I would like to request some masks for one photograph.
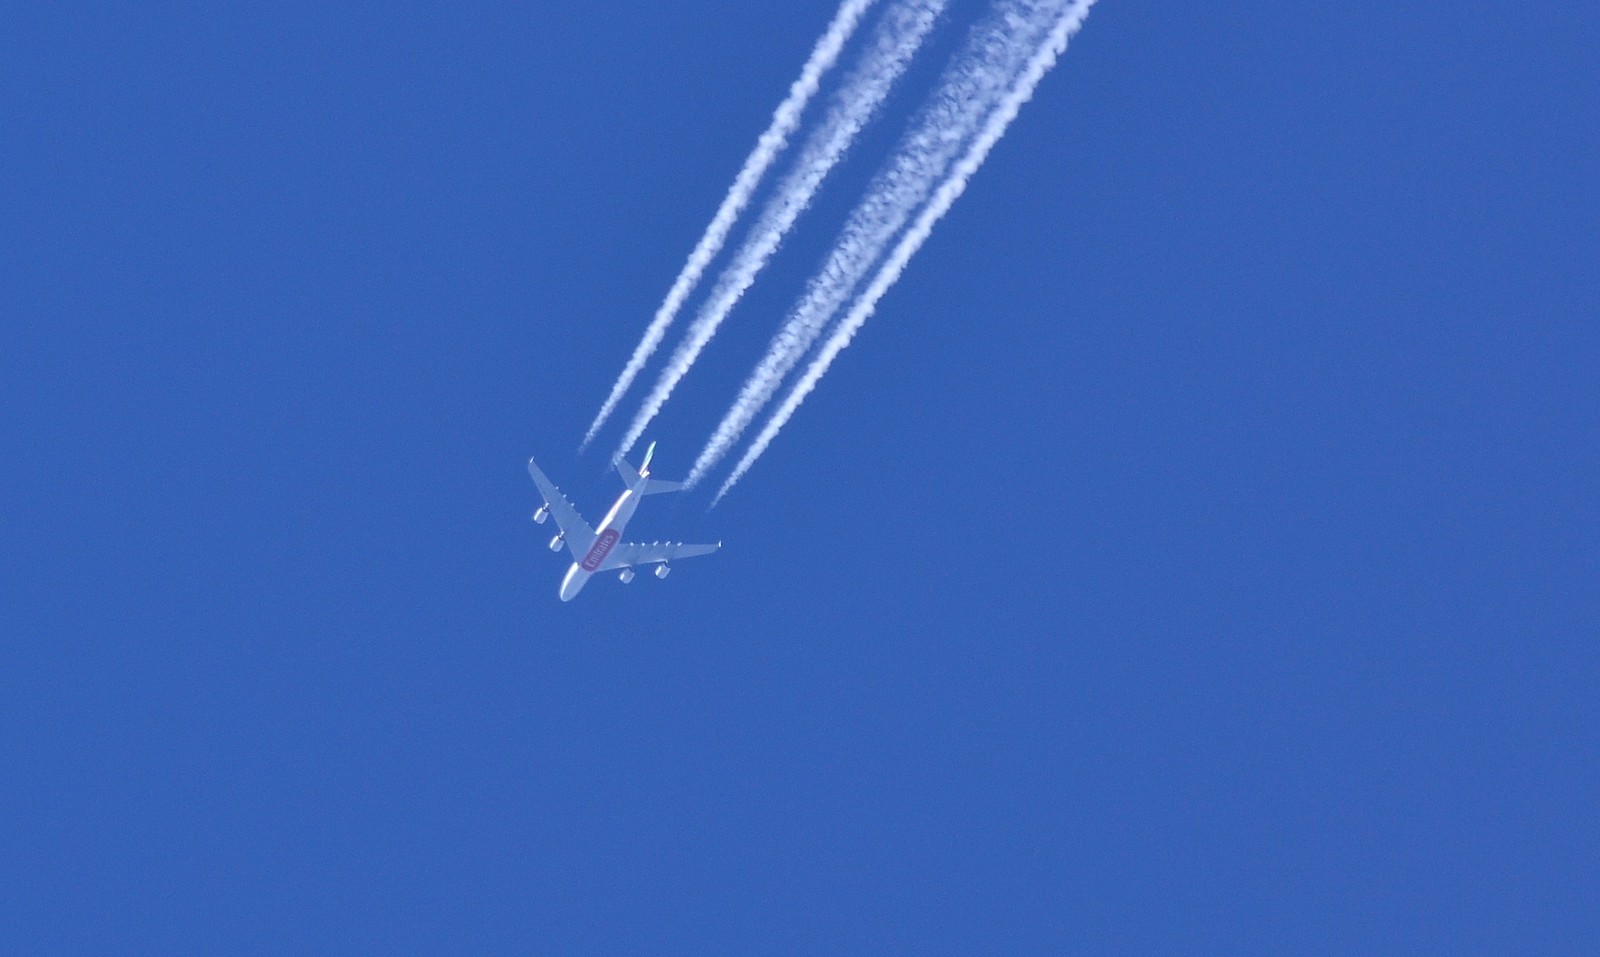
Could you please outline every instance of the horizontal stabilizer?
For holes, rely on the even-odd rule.
[[[649,479],[644,488],[642,494],[646,495],[678,491],[684,488],[685,483],[653,479]]]
[[[622,456],[617,456],[613,461],[613,465],[622,479],[626,487],[631,488],[639,482],[640,474]]]

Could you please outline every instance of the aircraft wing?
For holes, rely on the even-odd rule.
[[[709,554],[719,549],[721,544],[690,544],[667,542],[649,543],[620,543],[611,550],[597,571],[605,571],[628,567],[666,562]]]
[[[565,544],[576,560],[581,560],[594,543],[596,535],[592,528],[584,521],[570,502],[530,458],[528,465],[529,472],[557,525],[564,535]]]

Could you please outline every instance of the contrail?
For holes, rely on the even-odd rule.
[[[833,66],[863,16],[878,0],[844,0],[784,99],[776,109],[771,122],[744,163],[702,237],[696,245],[587,432],[580,450],[591,442],[665,336],[666,331],[705,270],[723,246],[731,228],[753,196],[762,177],[786,145],[805,108],[818,89],[822,78]]]
[[[630,426],[616,453],[625,454],[636,442],[740,298],[746,292],[802,212],[807,208],[827,174],[834,168],[909,63],[948,0],[902,0],[885,15],[872,50],[844,86],[823,126],[812,136],[790,174],[780,184],[751,233],[721,277]]]
[[[889,244],[946,173],[952,160],[994,107],[1061,10],[1063,0],[1008,0],[984,21],[963,46],[889,164],[874,179],[864,200],[856,207],[831,252],[799,301],[692,467],[685,484],[692,487],[727,453],[881,256]]]
[[[758,436],[714,498],[713,506],[737,483],[761,455],[825,373],[831,363],[871,315],[883,294],[893,285],[943,215],[947,213],[1023,105],[1030,99],[1039,81],[1051,69],[1085,19],[1095,0],[1071,0],[1043,45],[1038,50],[951,173],[895,247],[865,290]]]

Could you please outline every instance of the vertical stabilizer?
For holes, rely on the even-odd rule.
[[[640,466],[637,470],[619,455],[612,463],[629,489],[639,488],[642,480],[647,479],[638,493],[644,495],[678,491],[684,487],[683,483],[652,479],[648,479],[650,462],[657,443],[652,442],[648,447]]]

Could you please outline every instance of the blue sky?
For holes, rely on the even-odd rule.
[[[1585,953],[1600,935],[1596,913],[1600,472],[1599,34],[1594,19],[1561,4],[1156,4],[1104,0],[940,229],[770,452],[722,505],[650,499],[630,533],[727,542],[666,580],[600,581],[565,606],[523,463],[533,453],[592,518],[619,489],[601,454],[576,455],[582,431],[835,4],[664,3],[30,6],[9,10],[0,40],[4,103],[5,596],[0,664],[0,949],[10,953]],[[660,476],[684,471],[981,2],[957,0],[932,46],[654,426]]]

